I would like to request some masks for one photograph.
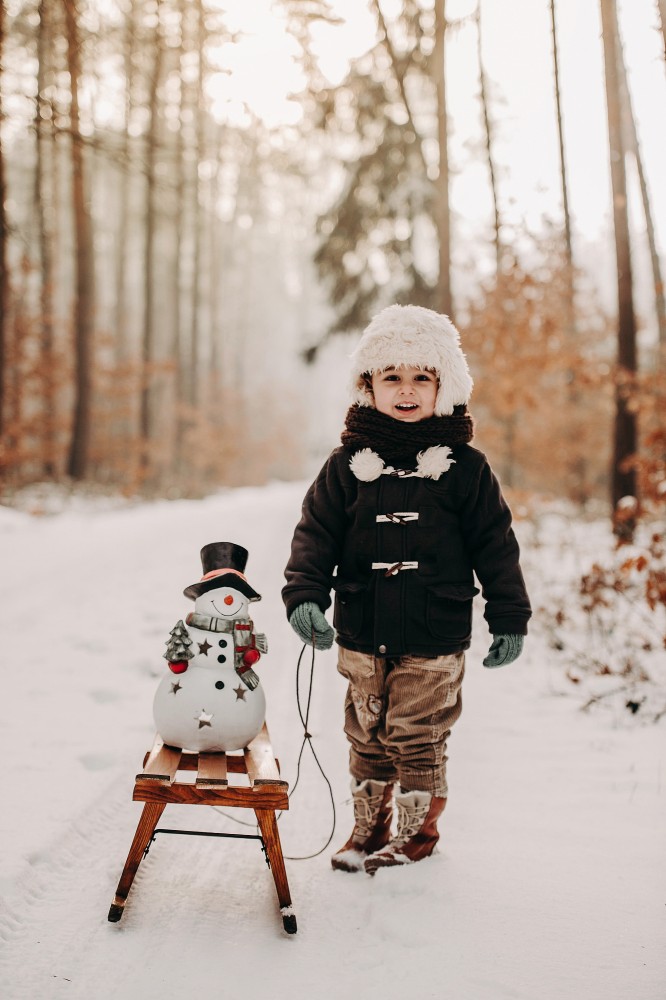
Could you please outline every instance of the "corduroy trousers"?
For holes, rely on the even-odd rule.
[[[338,670],[349,681],[345,702],[345,732],[350,744],[350,773],[358,781],[370,778],[385,781],[398,781],[404,790],[428,792],[437,796],[448,797],[446,744],[451,728],[462,712],[461,687],[464,673],[465,653],[459,653],[430,658],[408,656],[394,657],[377,657],[339,647]]]

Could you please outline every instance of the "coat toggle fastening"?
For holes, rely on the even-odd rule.
[[[393,512],[389,513],[376,515],[375,519],[377,523],[391,523],[403,525],[409,522],[418,520],[419,516],[419,512]]]
[[[384,576],[389,577],[394,576],[401,571],[406,570],[413,570],[418,569],[419,564],[418,561],[403,561],[394,563],[380,562],[373,562],[371,567],[373,570],[378,569],[382,569],[386,570]]]

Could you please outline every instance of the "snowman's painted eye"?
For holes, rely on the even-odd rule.
[[[228,595],[224,598],[224,602],[226,605],[230,605],[234,603],[234,599],[232,595]]]

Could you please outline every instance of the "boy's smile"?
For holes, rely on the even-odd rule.
[[[371,385],[377,411],[404,422],[415,422],[433,417],[438,387],[437,375],[432,371],[411,366],[404,366],[397,368],[391,367],[372,375]]]

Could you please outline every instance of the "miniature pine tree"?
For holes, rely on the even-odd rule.
[[[194,654],[188,647],[192,645],[192,640],[183,621],[179,620],[170,633],[170,638],[166,641],[167,649],[163,656],[170,662],[177,662],[193,658]]]

